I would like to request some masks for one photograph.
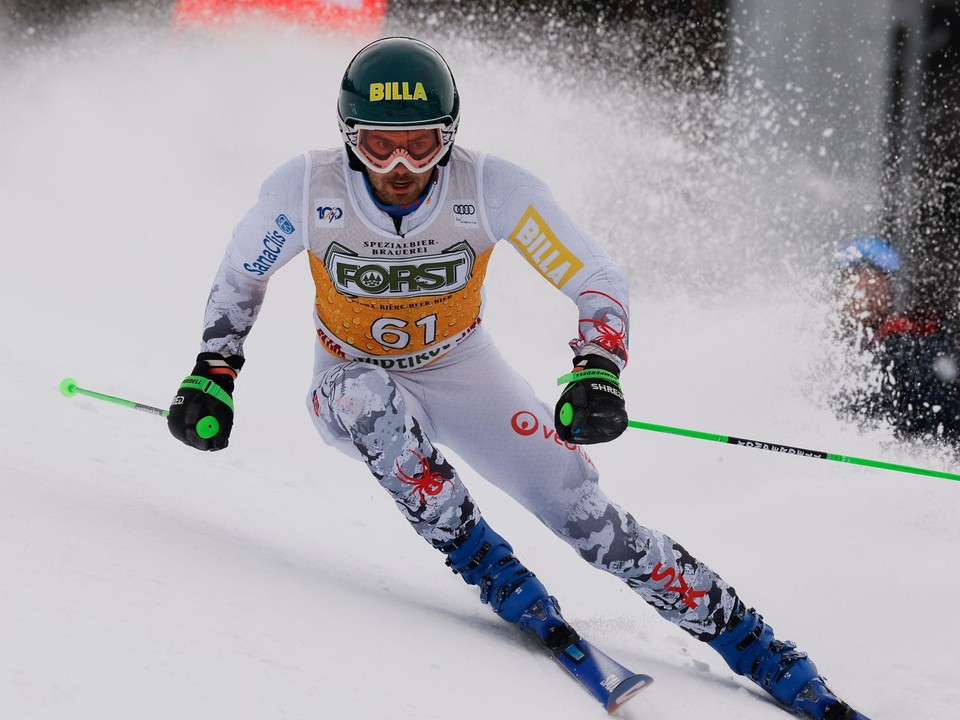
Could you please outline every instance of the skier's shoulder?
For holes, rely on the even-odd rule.
[[[318,150],[312,150],[304,154],[302,157],[309,160],[312,169],[320,169],[333,172],[343,172],[343,169],[347,163],[346,156],[346,150],[344,145]]]
[[[260,186],[260,195],[280,197],[291,195],[300,195],[302,189],[307,158],[306,154],[301,154],[284,162],[270,173]]]
[[[321,150],[308,150],[282,163],[268,176],[261,186],[261,194],[268,194],[277,195],[292,190],[299,192],[303,186],[308,166],[311,172],[327,171],[341,174],[346,163],[344,147],[340,146]]]
[[[503,204],[506,199],[518,191],[538,194],[550,192],[547,184],[527,169],[501,156],[491,153],[477,153],[472,153],[479,168],[479,181],[488,206],[497,207]]]

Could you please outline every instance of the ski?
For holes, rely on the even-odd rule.
[[[558,650],[552,651],[554,659],[562,666],[597,700],[612,714],[625,703],[653,682],[653,678],[648,675],[634,673],[581,637],[578,637]]]
[[[649,675],[634,673],[580,636],[578,632],[563,619],[557,599],[551,596],[538,601],[524,612],[518,621],[518,626],[534,638],[611,714],[654,681]]]

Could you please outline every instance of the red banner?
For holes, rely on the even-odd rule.
[[[327,29],[366,32],[379,30],[385,17],[388,0],[345,0],[341,2],[317,0],[177,0],[173,17],[174,25],[211,25],[222,24],[246,16],[256,16],[270,18],[276,21],[310,25]]]

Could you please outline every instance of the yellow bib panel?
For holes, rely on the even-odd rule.
[[[345,359],[373,362],[387,368],[414,369],[424,366],[455,347],[478,327],[482,313],[482,285],[494,243],[482,222],[477,183],[477,155],[455,148],[456,161],[444,168],[438,185],[416,212],[425,214],[423,222],[402,235],[377,226],[362,216],[370,205],[354,195],[354,187],[348,182],[340,151],[311,152],[310,184],[306,199],[313,206],[307,236],[311,272],[317,289],[315,322],[319,339],[328,352]]]

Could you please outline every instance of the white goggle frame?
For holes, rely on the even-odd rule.
[[[454,137],[456,130],[455,125],[449,126],[442,123],[434,123],[419,125],[369,125],[360,123],[351,126],[339,119],[341,134],[358,159],[370,170],[379,174],[386,174],[393,170],[397,165],[402,164],[410,171],[417,174],[430,171],[445,157]],[[414,166],[414,161],[404,153],[395,154],[386,166],[382,166],[366,156],[360,148],[358,139],[360,130],[377,131],[399,131],[432,130],[440,130],[441,145],[440,149],[430,161],[420,166]]]

